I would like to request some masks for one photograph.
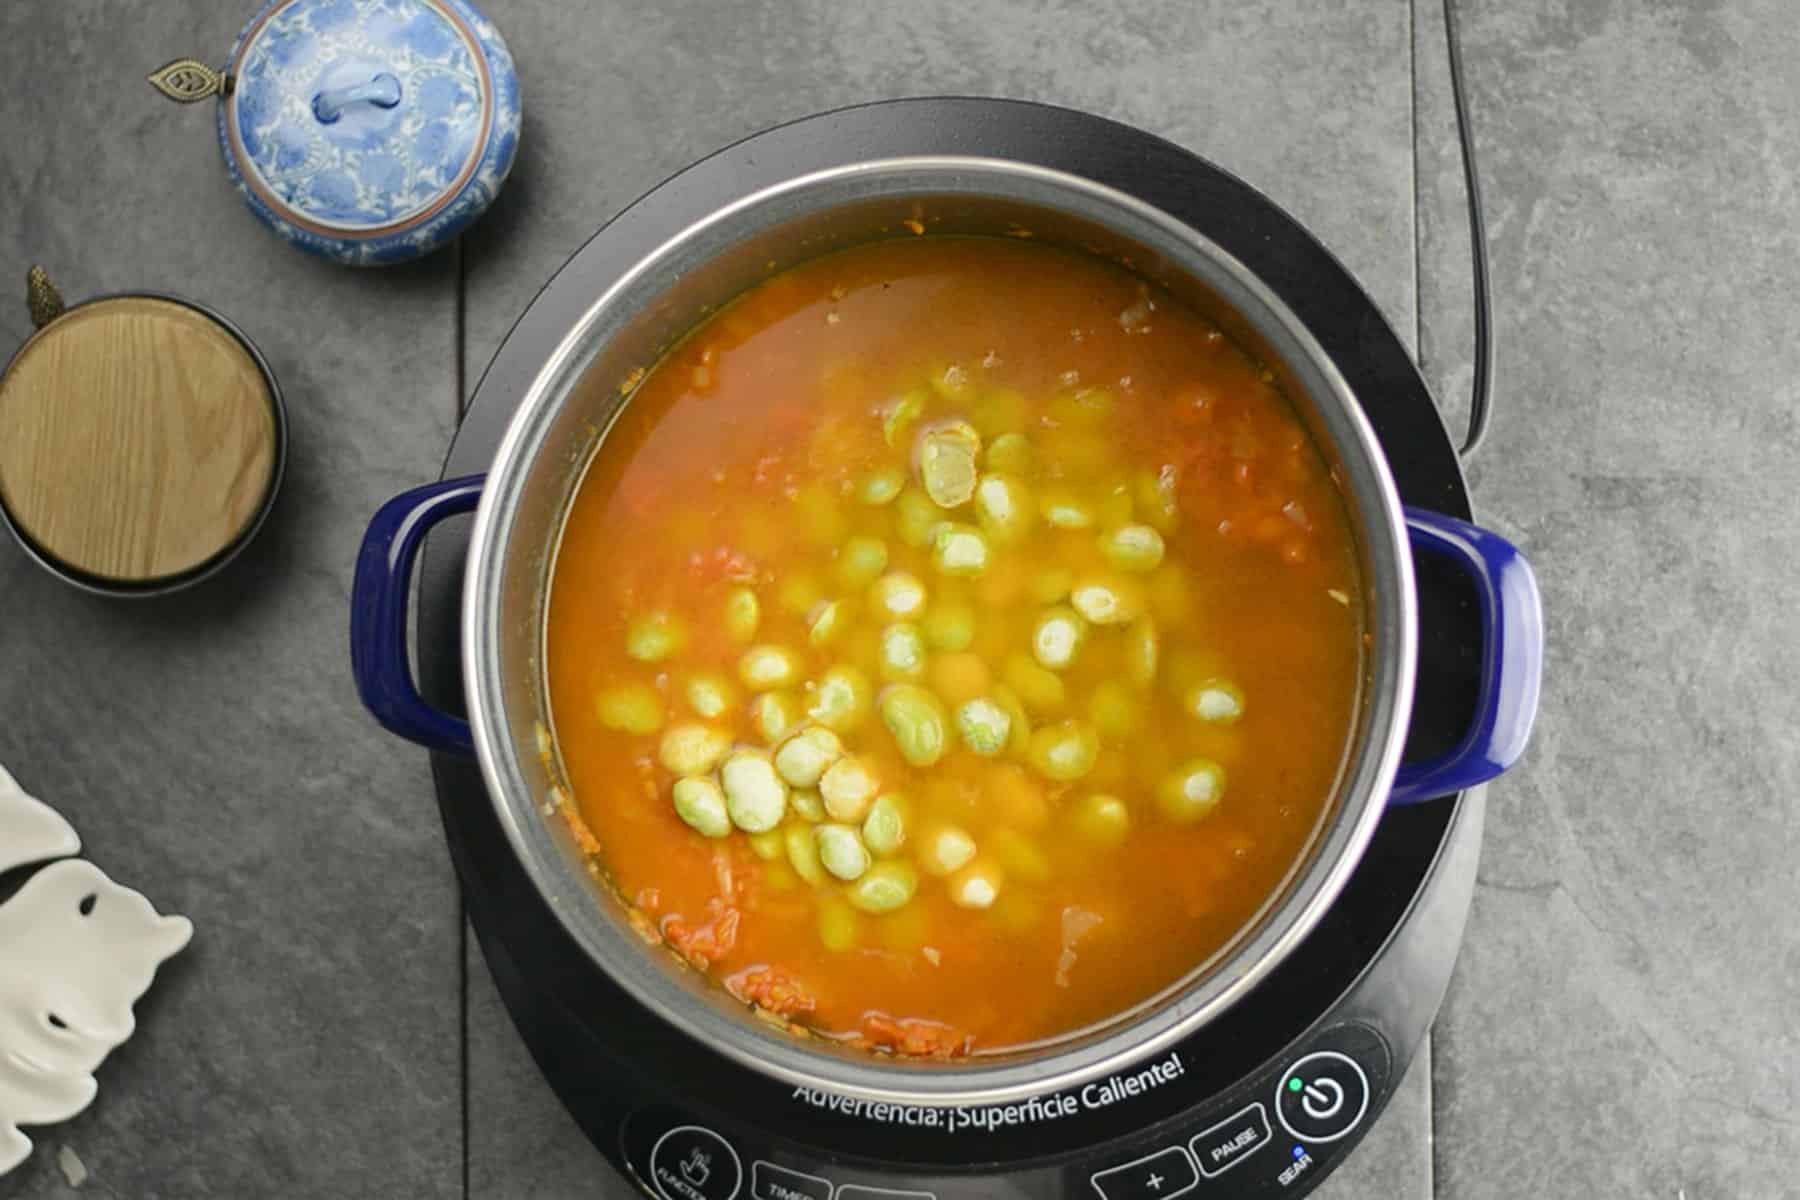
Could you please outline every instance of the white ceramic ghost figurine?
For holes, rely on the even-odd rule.
[[[6,769],[0,765],[0,874],[24,864],[71,856],[80,850],[79,838],[67,821],[46,805],[25,793]]]
[[[86,1108],[98,1090],[92,1071],[136,1028],[131,1006],[150,985],[159,964],[188,944],[193,925],[181,916],[160,916],[141,894],[116,884],[88,861],[65,859],[38,870],[0,910],[0,1176],[25,1159],[32,1143],[17,1127],[64,1121]],[[73,830],[57,814],[24,793],[0,767],[0,870],[73,853],[80,847]]]

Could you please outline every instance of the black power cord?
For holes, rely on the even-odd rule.
[[[1467,434],[1459,452],[1465,459],[1473,455],[1486,436],[1490,417],[1493,372],[1492,363],[1491,294],[1486,233],[1474,146],[1468,122],[1459,39],[1452,0],[1442,0],[1453,101],[1464,171],[1471,243],[1474,320],[1473,376]]]

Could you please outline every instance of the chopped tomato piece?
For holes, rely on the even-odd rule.
[[[815,1000],[802,984],[780,968],[758,965],[736,973],[723,981],[731,994],[740,1000],[783,1016],[812,1013],[815,1007]]]
[[[966,1055],[972,1050],[973,1040],[971,1036],[947,1024],[916,1018],[897,1019],[878,1012],[871,1012],[864,1015],[861,1035],[856,1042],[866,1048],[881,1049],[908,1056],[944,1059]]]

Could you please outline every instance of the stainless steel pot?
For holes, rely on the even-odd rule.
[[[924,1104],[998,1103],[1077,1084],[1125,1067],[1188,1036],[1253,988],[1306,936],[1338,895],[1388,805],[1446,794],[1498,774],[1522,751],[1536,703],[1542,625],[1534,580],[1522,558],[1500,538],[1452,519],[1403,511],[1378,444],[1349,388],[1321,347],[1271,290],[1205,236],[1119,191],[1058,171],[990,158],[917,157],[865,162],[791,180],[735,201],[681,231],[625,272],[569,329],[524,396],[486,477],[447,481],[398,496],[375,517],[364,545],[353,606],[353,659],[365,703],[392,730],[441,750],[474,750],[510,846],[552,910],[595,964],[650,1010],[724,1056],[793,1084],[871,1100]],[[589,463],[631,394],[628,382],[709,312],[781,268],[850,244],[906,234],[903,223],[920,212],[932,234],[995,235],[1025,227],[1040,240],[1122,260],[1216,322],[1273,370],[1341,482],[1358,545],[1370,641],[1352,744],[1322,820],[1289,875],[1233,942],[1171,987],[1099,1027],[1036,1046],[946,1063],[884,1059],[771,1029],[718,987],[644,944],[628,925],[621,900],[591,875],[562,821],[542,814],[557,768],[539,752],[549,722],[543,656],[547,591],[564,518]],[[1453,556],[1477,584],[1487,631],[1480,712],[1463,744],[1440,761],[1399,770],[1414,684],[1417,618],[1409,535],[1414,545]],[[462,639],[468,725],[422,705],[405,664],[407,580],[421,538],[435,520],[478,503],[466,574]]]

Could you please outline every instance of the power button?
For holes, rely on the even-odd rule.
[[[1317,1051],[1298,1060],[1282,1077],[1277,1085],[1276,1106],[1280,1123],[1295,1137],[1306,1142],[1321,1143],[1336,1141],[1354,1129],[1366,1114],[1369,1102],[1369,1084],[1362,1069],[1353,1058],[1335,1051]]]

